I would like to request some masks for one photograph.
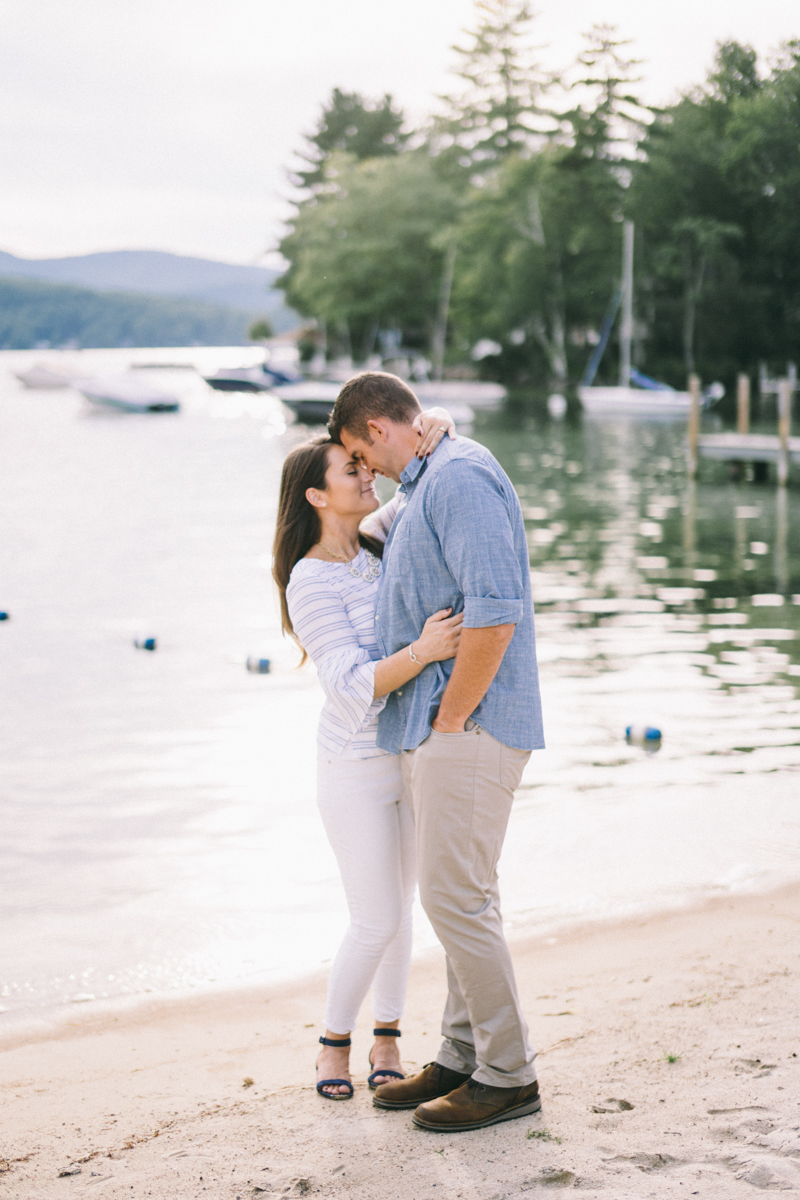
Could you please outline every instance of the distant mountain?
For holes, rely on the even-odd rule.
[[[0,251],[0,276],[18,276],[86,287],[101,291],[120,291],[199,300],[248,312],[253,316],[268,316],[277,333],[294,327],[299,323],[296,315],[284,305],[282,294],[271,286],[281,272],[263,267],[238,265],[156,251],[106,251],[82,256],[48,259],[25,259]]]
[[[246,332],[254,313],[180,297],[134,294],[127,292],[100,291],[18,277],[0,277],[0,349],[25,349],[45,346],[91,348],[138,346],[234,345],[247,343]]]

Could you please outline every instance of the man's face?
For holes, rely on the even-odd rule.
[[[380,427],[371,430],[373,437],[371,442],[353,435],[346,429],[341,430],[341,442],[348,454],[374,474],[380,474],[399,482],[400,475],[396,468],[395,456],[390,449],[385,433]]]

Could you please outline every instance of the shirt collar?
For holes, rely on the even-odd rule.
[[[420,459],[414,455],[401,474],[400,479],[401,487],[406,488],[415,482],[427,467],[431,456]],[[438,445],[432,453],[435,454],[439,447]]]
[[[419,459],[415,454],[402,472],[400,478],[400,488],[406,491],[409,486],[415,482],[427,465],[427,459]]]

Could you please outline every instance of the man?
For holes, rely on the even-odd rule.
[[[339,395],[329,425],[331,435],[368,468],[399,482],[403,499],[386,544],[381,592],[376,613],[376,638],[386,656],[413,642],[430,613],[449,607],[464,613],[460,648],[454,661],[429,664],[412,682],[390,695],[379,719],[378,745],[392,754],[403,751],[403,772],[414,803],[421,901],[446,952],[449,993],[442,1025],[443,1041],[436,1060],[411,1078],[379,1086],[373,1103],[382,1108],[415,1108],[414,1123],[424,1129],[450,1132],[474,1129],[534,1112],[540,1108],[534,1061],[501,922],[496,870],[515,790],[532,749],[543,746],[527,544],[519,501],[507,476],[487,449],[466,438],[444,439],[428,459],[417,459],[413,420],[421,408],[415,395],[400,378],[385,373],[364,373],[347,382]]]

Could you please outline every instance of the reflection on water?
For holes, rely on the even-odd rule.
[[[13,618],[0,627],[4,721],[0,734],[4,820],[0,1008],[20,1010],[70,999],[274,978],[316,966],[332,956],[345,921],[340,885],[314,806],[314,730],[322,693],[281,635],[269,584],[269,550],[281,459],[304,430],[286,426],[285,412],[270,398],[215,395],[185,371],[160,378],[183,392],[183,412],[175,418],[90,414],[75,393],[29,393],[17,387],[5,368],[35,356],[0,355],[0,604]],[[501,867],[506,916],[513,928],[551,929],[559,923],[671,905],[718,890],[777,883],[797,875],[800,580],[797,575],[800,490],[728,483],[722,465],[704,463],[696,486],[687,484],[681,426],[609,421],[558,425],[529,406],[479,418],[474,434],[497,454],[519,490],[529,533],[548,749],[532,756],[520,790]],[[624,742],[626,725],[651,724],[663,730],[663,748],[652,757]],[[257,677],[243,669],[248,653],[272,658],[273,674]],[[155,655],[132,649],[137,632],[159,636]],[[188,351],[207,368],[214,369],[216,352]],[[433,937],[418,913],[418,943]]]
[[[800,509],[798,492],[728,483],[722,464],[704,464],[698,484],[686,480],[682,426],[606,420],[565,427],[511,412],[486,420],[478,434],[502,460],[520,494],[529,535],[548,745],[528,766],[504,858],[506,907],[513,923],[545,920],[569,909],[571,917],[608,916],[652,905],[671,905],[718,888],[766,885],[796,876],[800,831],[797,809],[799,774],[800,578],[797,573]],[[652,724],[663,731],[663,748],[652,757],[623,743],[626,724]],[[525,863],[536,863],[535,900],[526,904]]]

